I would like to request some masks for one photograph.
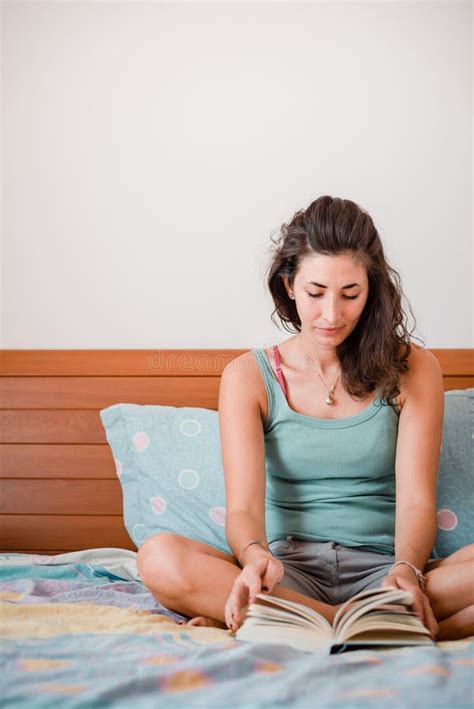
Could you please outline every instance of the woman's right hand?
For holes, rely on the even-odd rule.
[[[282,580],[284,573],[284,567],[281,561],[270,555],[266,554],[258,557],[245,565],[241,572],[236,578],[225,605],[225,623],[234,634],[243,622],[247,605],[255,601],[256,594],[261,592],[271,594],[275,586]]]

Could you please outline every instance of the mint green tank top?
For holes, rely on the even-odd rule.
[[[266,480],[265,519],[268,542],[291,535],[297,539],[313,541],[332,541],[348,547],[355,547],[383,554],[394,554],[395,516],[395,459],[398,428],[398,413],[378,396],[367,408],[352,416],[336,419],[317,418],[295,412],[290,406],[263,349],[252,349],[264,381],[268,398],[268,415],[264,425]]]

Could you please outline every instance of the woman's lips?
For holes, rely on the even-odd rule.
[[[318,328],[322,333],[330,335],[331,334],[333,334],[337,332],[343,328]]]

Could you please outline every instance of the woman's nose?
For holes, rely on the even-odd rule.
[[[323,316],[328,328],[329,327],[338,327],[340,319],[339,305],[335,302],[327,301],[323,310]]]

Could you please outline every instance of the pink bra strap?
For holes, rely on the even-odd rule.
[[[278,380],[286,397],[287,397],[286,388],[284,379],[281,367],[281,356],[277,345],[273,345],[272,348],[275,357],[276,371]]]

